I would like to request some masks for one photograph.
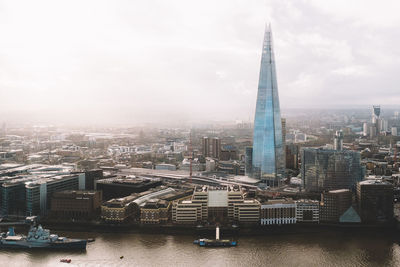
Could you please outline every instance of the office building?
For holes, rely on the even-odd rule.
[[[300,146],[296,144],[289,144],[285,146],[286,151],[285,153],[286,163],[286,167],[287,169],[298,170],[299,168],[300,147]]]
[[[221,139],[217,138],[219,137],[215,137],[211,139],[211,157],[219,159],[221,156]]]
[[[254,126],[252,161],[253,167],[252,169],[253,177],[263,180],[267,183],[272,185],[276,184],[278,174],[283,174],[285,170],[283,151],[282,126],[280,111],[276,72],[271,30],[270,26],[267,26],[264,37],[260,71],[258,89]]]
[[[133,201],[137,198],[136,194],[124,197],[110,200],[104,203],[101,207],[101,217],[105,222],[116,223],[121,223],[126,221],[130,218],[134,217],[138,212],[137,205]]]
[[[157,164],[155,167],[156,170],[168,170],[175,171],[176,169],[176,165],[172,164],[160,163],[162,164]]]
[[[85,178],[77,174],[71,175],[62,175],[54,177],[49,178],[45,178],[38,180],[25,183],[26,195],[26,213],[28,216],[39,215],[46,215],[48,211],[51,207],[51,196],[56,192],[67,190],[79,190],[79,181]]]
[[[382,181],[378,180],[365,180],[357,184],[357,198],[359,210],[361,216],[362,222],[369,223],[377,223],[388,222],[392,221],[393,217],[393,185],[387,182]]]
[[[143,192],[150,189],[161,185],[162,183],[160,179],[148,179],[132,177],[115,177],[113,178],[104,179],[96,181],[96,190],[101,190],[103,195],[103,200],[108,200],[114,198],[124,197],[129,195],[135,193]]]
[[[369,123],[365,122],[363,124],[363,136],[368,136],[370,132],[370,127],[371,127]]]
[[[148,201],[144,204],[144,205],[140,210],[140,220],[141,224],[160,224],[168,222],[169,216],[169,207],[170,203],[168,201],[161,199],[152,199]]]
[[[186,200],[192,195],[193,191],[192,189],[178,189],[168,188],[163,190],[159,190],[164,187],[152,189],[151,188],[152,194],[145,194],[141,201],[135,201],[140,207],[140,222],[143,224],[159,224],[166,223],[170,219],[169,216],[171,209],[173,201]]]
[[[309,192],[319,192],[340,189],[355,189],[356,183],[363,180],[364,174],[361,164],[361,160],[360,153],[355,151],[345,150],[340,151],[336,150],[331,150],[311,148],[301,148],[301,174],[305,190]]]
[[[373,106],[372,111],[372,115],[371,119],[372,125],[370,129],[370,137],[372,138],[379,134],[383,131],[387,131],[388,130],[381,127],[386,127],[387,129],[387,122],[385,122],[385,120],[381,118],[380,113],[381,115],[381,107],[379,106]]]
[[[275,225],[292,224],[296,224],[296,204],[293,200],[287,199],[272,199],[274,200],[269,200],[261,205],[261,212],[260,219],[261,225]]]
[[[240,166],[240,162],[232,160],[230,161],[219,161],[217,166],[217,170],[228,174],[238,175],[242,175],[245,173],[241,173]]]
[[[1,212],[2,216],[15,215],[26,215],[26,194],[25,183],[26,179],[16,179],[14,180],[9,180],[3,183],[1,189]]]
[[[391,135],[394,136],[399,136],[400,134],[400,127],[398,126],[392,126],[391,131]]]
[[[30,215],[32,210],[27,211],[27,203],[33,204],[31,203],[29,198],[27,202],[27,188],[26,186],[28,183],[43,182],[54,180],[51,184],[59,182],[62,186],[63,181],[58,181],[64,179],[65,177],[72,176],[77,184],[78,188],[69,188],[72,189],[77,189],[80,187],[85,185],[85,176],[81,173],[71,173],[72,168],[70,167],[54,165],[49,165],[31,164],[29,165],[13,164],[0,165],[0,196],[1,212],[3,216],[14,215]],[[42,210],[44,214],[48,208],[50,199],[45,190],[41,195],[42,197],[42,205],[46,204],[45,210]],[[40,213],[40,208],[36,211]],[[51,191],[53,188],[49,188]]]
[[[373,124],[377,123],[377,122],[380,117],[381,109],[379,105],[374,105],[372,108],[372,115],[371,120]]]
[[[192,200],[181,200],[183,201],[178,201],[173,203],[172,214],[172,220],[174,223],[181,224],[195,224],[195,223],[203,221],[202,212],[202,204],[197,202],[193,202]]]
[[[299,200],[295,202],[296,204],[296,221],[299,223],[303,222],[314,223],[319,223],[319,216],[320,218],[319,210],[320,208],[319,201],[313,200],[306,200],[302,199],[304,200]]]
[[[84,189],[87,190],[94,190],[95,188],[95,183],[98,179],[99,180],[103,179],[103,170],[101,169],[94,169],[92,170],[88,170],[84,172],[85,176],[85,184]]]
[[[235,146],[231,145],[225,145],[221,148],[219,160],[225,161],[234,160],[238,159],[237,150],[237,149]]]
[[[341,131],[336,131],[334,138],[334,150],[343,150],[343,132]]]
[[[281,118],[282,130],[282,146],[284,147],[286,143],[286,118]]]
[[[389,127],[388,126],[388,121],[385,119],[381,118],[380,121],[380,133],[383,133],[388,132]]]
[[[246,147],[245,150],[245,175],[251,177],[252,177],[252,154],[253,148],[251,147]]]
[[[193,223],[198,222],[221,223],[231,222],[235,221],[235,205],[244,203],[243,193],[241,187],[237,186],[228,186],[223,185],[214,187],[212,186],[197,186],[194,190],[191,200],[185,200],[175,201],[173,205],[173,223]],[[245,207],[242,207],[242,218],[243,214]]]
[[[210,139],[209,137],[203,137],[202,140],[202,153],[204,157],[211,157],[216,159],[220,159],[221,155],[222,148],[221,143],[221,139],[217,137],[214,137]]]
[[[232,204],[234,212],[234,221],[240,224],[258,224],[260,221],[260,209],[261,205],[260,205],[259,201],[253,199],[251,200],[244,200],[237,203]]]
[[[208,172],[217,170],[216,169],[216,161],[213,159],[208,157],[204,160],[206,160],[205,166],[205,170]]]
[[[374,124],[370,126],[369,131],[369,137],[372,138],[376,137],[379,131],[378,130],[378,129],[375,124]]]
[[[352,192],[348,189],[340,189],[338,190],[333,190],[323,193],[321,197],[320,210],[320,221],[334,223],[338,223],[341,216],[351,207],[352,203]]]
[[[162,186],[157,188],[153,188],[148,191],[143,192],[139,193],[134,193],[128,196],[122,198],[118,198],[112,199],[104,203],[101,208],[101,217],[104,221],[108,222],[117,223],[125,222],[129,220],[139,220],[138,216],[140,213],[141,208],[145,206],[148,201],[155,199],[162,199],[163,196],[170,196],[171,193],[175,194],[177,192],[172,188],[167,188]]]
[[[51,217],[61,219],[71,219],[78,220],[95,218],[100,212],[102,197],[101,191],[88,191],[70,190],[53,193],[51,199],[51,208],[50,213]]]
[[[204,157],[209,157],[210,155],[210,141],[209,137],[203,137],[202,140],[202,153]]]

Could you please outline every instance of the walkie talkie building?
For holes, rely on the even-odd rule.
[[[263,44],[258,89],[254,126],[252,161],[252,176],[259,179],[264,180],[269,184],[275,184],[276,179],[278,174],[283,174],[285,170],[284,163],[281,118],[276,73],[275,62],[272,39],[271,27],[267,25],[265,32]]]

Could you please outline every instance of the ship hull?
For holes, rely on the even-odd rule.
[[[228,247],[237,246],[237,241],[225,240],[200,239],[201,240],[195,240],[194,243],[202,247]]]
[[[58,249],[62,250],[65,249],[84,250],[86,249],[87,241],[85,240],[72,240],[74,241],[62,242],[54,242],[48,243],[30,242],[25,241],[7,242],[0,242],[0,249]]]

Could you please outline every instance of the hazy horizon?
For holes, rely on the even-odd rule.
[[[399,44],[400,18],[397,13],[400,5],[397,1],[389,1],[384,5],[375,1],[281,1],[277,0],[265,1],[140,1],[0,1],[0,122],[87,124],[131,124],[206,121],[253,120],[256,100],[262,41],[266,22],[272,23],[280,101],[282,112],[292,109],[334,109],[371,106],[375,104],[392,108],[400,107],[399,80],[397,73],[400,66],[400,50]]]

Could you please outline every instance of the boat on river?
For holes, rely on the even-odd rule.
[[[1,233],[0,238],[0,248],[19,249],[30,249],[34,248],[51,249],[75,249],[86,250],[87,240],[79,239],[73,239],[65,237],[60,237],[55,234],[51,234],[48,229],[43,229],[41,225],[37,227],[32,225],[27,235],[16,235],[13,227],[10,227],[8,233]]]

